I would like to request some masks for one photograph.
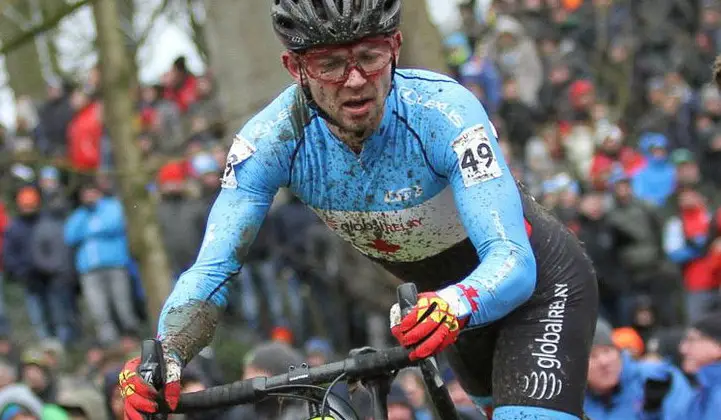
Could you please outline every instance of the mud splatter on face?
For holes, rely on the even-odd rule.
[[[391,65],[385,74],[374,79],[365,79],[365,83],[356,83],[349,87],[348,81],[344,84],[333,84],[320,82],[309,77],[305,80],[310,90],[312,98],[316,103],[334,122],[328,122],[330,130],[356,153],[361,151],[363,141],[375,131],[380,125],[384,114],[385,102],[391,87],[392,81]],[[373,104],[367,114],[361,117],[356,117],[347,111],[344,104],[357,99],[372,100]],[[350,77],[363,78],[358,73]]]

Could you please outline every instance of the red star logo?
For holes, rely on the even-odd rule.
[[[376,239],[367,245],[381,252],[386,253],[394,253],[398,251],[401,247],[398,245],[389,243],[381,239]]]
[[[463,285],[462,284],[457,287],[462,291],[464,295],[468,300],[470,304],[472,312],[476,312],[479,308],[478,303],[473,299],[479,297],[478,293],[476,289],[469,286]]]
[[[530,238],[532,234],[533,230],[533,228],[529,221],[526,219],[524,219],[525,229],[528,237]]]
[[[330,218],[329,218],[325,220],[326,225],[330,228],[334,230],[337,230],[338,226],[338,224],[334,219]]]

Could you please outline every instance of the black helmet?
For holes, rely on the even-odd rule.
[[[314,46],[350,43],[369,36],[393,33],[400,24],[401,0],[273,0],[271,15],[274,29],[284,45],[291,51],[300,51]]]

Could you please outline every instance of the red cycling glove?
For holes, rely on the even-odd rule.
[[[459,320],[448,302],[434,292],[426,292],[418,295],[417,303],[408,314],[397,322],[400,317],[397,303],[391,311],[391,332],[403,347],[415,347],[410,354],[411,360],[422,359],[438,353],[456,341],[460,331],[465,325],[467,319]],[[394,316],[394,310],[399,314]]]
[[[180,396],[181,387],[179,378],[171,382],[167,382],[160,392],[141,378],[137,371],[141,359],[137,357],[127,362],[124,367],[119,376],[119,385],[122,396],[124,400],[125,416],[125,420],[144,420],[143,414],[153,414],[158,412],[159,401],[165,401],[170,410],[174,410],[177,407]]]

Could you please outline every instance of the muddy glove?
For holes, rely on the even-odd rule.
[[[180,396],[181,387],[180,380],[182,367],[180,363],[168,355],[158,358],[161,365],[159,371],[164,373],[161,383],[150,383],[143,378],[139,369],[141,362],[140,356],[132,359],[126,363],[119,376],[119,385],[124,402],[126,420],[145,420],[152,417],[146,416],[162,412],[172,411],[177,407]]]
[[[410,353],[411,360],[422,359],[436,354],[455,342],[467,319],[459,320],[448,302],[435,292],[426,292],[418,295],[417,303],[406,316],[401,317],[399,305],[395,303],[391,309],[391,332],[402,346],[415,349]]]

